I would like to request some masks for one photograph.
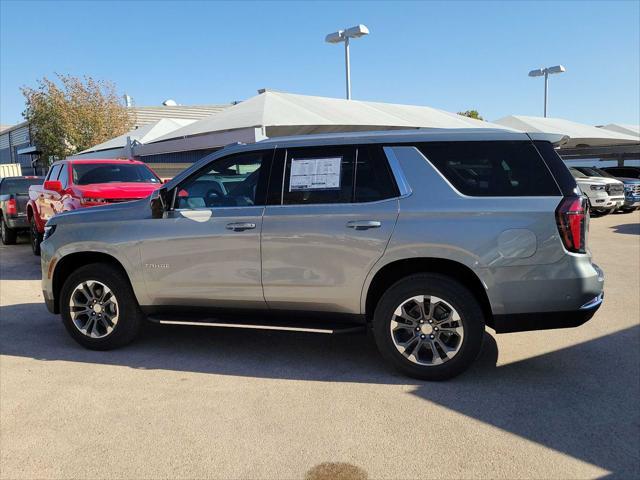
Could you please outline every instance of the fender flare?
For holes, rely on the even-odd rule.
[[[39,233],[44,233],[44,227],[46,222],[43,221],[40,216],[36,205],[33,200],[29,200],[27,204],[27,218],[30,223],[32,218],[35,218],[36,227]]]

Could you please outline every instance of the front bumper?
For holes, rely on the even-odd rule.
[[[589,198],[592,208],[596,209],[600,209],[607,210],[613,208],[619,208],[624,204],[625,200],[625,196],[610,196],[603,192],[603,193]]]
[[[58,313],[56,308],[53,290],[53,284],[51,276],[54,268],[57,261],[54,256],[54,252],[52,247],[48,241],[41,242],[41,254],[40,258],[41,262],[41,286],[44,300],[48,310],[52,313]]]
[[[629,208],[639,207],[640,205],[640,195],[627,195],[626,197],[625,195],[624,207]]]

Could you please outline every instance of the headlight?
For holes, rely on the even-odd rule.
[[[47,239],[55,232],[56,226],[57,225],[45,225],[44,230],[43,237],[43,241]]]
[[[604,191],[606,188],[606,186],[604,185],[590,185],[590,189],[594,191]]]
[[[106,199],[101,198],[89,197],[85,197],[81,198],[81,204],[85,205],[89,205],[102,204],[107,203]]]
[[[634,186],[629,184],[630,185],[624,185],[624,190],[627,192],[632,192],[634,190]]]

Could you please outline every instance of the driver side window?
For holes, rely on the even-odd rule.
[[[177,188],[175,209],[199,209],[221,207],[236,207],[265,205],[266,179],[268,175],[268,167],[274,151],[264,152],[247,152],[218,159],[202,171],[186,181]]]

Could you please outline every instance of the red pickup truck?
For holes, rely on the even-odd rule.
[[[102,160],[81,160],[64,160],[56,162],[52,165],[42,185],[32,185],[29,189],[29,200],[27,206],[27,216],[30,226],[32,251],[35,255],[39,255],[43,232],[46,221],[55,214],[81,208],[140,199],[148,196],[163,184],[160,179],[145,163],[134,160],[116,160],[112,159]]]

